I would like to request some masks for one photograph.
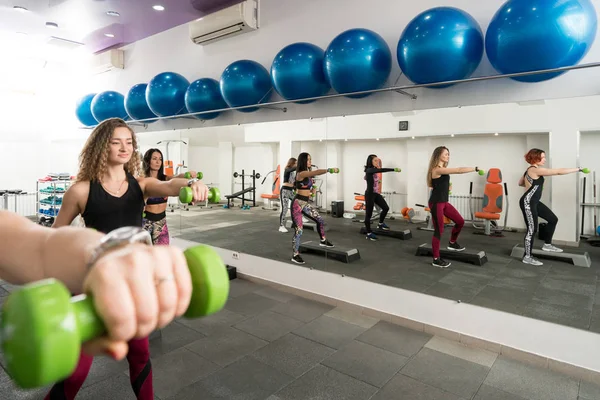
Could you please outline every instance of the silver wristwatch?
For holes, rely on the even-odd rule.
[[[190,187],[196,182],[200,180],[196,178],[192,178],[188,180],[188,182],[187,186]]]
[[[93,251],[87,265],[88,269],[94,265],[99,258],[107,252],[114,249],[128,244],[139,243],[150,245],[152,245],[152,242],[150,234],[142,228],[138,227],[123,227],[112,231],[104,236],[101,240],[100,243]]]

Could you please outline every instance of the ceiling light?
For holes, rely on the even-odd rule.
[[[498,136],[500,134],[496,133],[495,132],[494,136]]]
[[[110,38],[114,38],[115,36],[114,34],[110,33],[104,33],[105,36]]]
[[[157,11],[164,11],[165,9],[165,7],[161,5],[154,5],[152,8]]]
[[[105,13],[109,16],[118,17],[120,16],[120,13],[115,11],[108,11]]]
[[[46,24],[45,24],[47,28],[51,28],[54,29],[58,28],[58,24],[54,22],[46,22]]]
[[[451,134],[451,137],[455,137],[455,134]]]
[[[28,9],[22,6],[13,6],[13,10],[21,12],[25,12],[29,11]]]
[[[415,136],[412,136],[413,141],[415,138]]]

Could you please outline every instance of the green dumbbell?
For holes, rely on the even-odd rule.
[[[339,168],[329,168],[328,167],[327,172],[332,174],[335,173],[339,173]]]
[[[106,334],[104,324],[96,312],[92,297],[84,295],[72,297],[67,288],[57,280],[49,279],[26,285],[21,289],[10,294],[3,305],[3,315],[1,324],[2,344],[8,373],[21,388],[33,388],[40,387],[63,380],[72,374],[78,363],[82,343]],[[190,304],[184,316],[188,318],[196,318],[209,315],[220,311],[227,301],[229,290],[229,278],[225,265],[217,253],[210,247],[202,245],[188,249],[184,252],[191,275],[193,290]]]
[[[401,169],[399,168],[394,168],[394,172],[401,172]]]
[[[478,172],[479,175],[481,176],[485,175],[486,171],[485,173],[485,170],[479,169]]]
[[[211,187],[209,190],[208,197],[208,201],[211,203],[219,203],[221,199],[220,196],[220,191],[219,189],[215,187]]]
[[[198,172],[196,176],[196,178],[200,180],[203,179],[203,174],[202,172]],[[186,172],[184,176],[187,179],[191,179],[192,177],[190,173],[191,172]]]
[[[580,171],[581,172],[585,174],[591,173],[589,172],[591,171],[587,168],[581,168]]]

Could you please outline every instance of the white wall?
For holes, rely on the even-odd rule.
[[[241,175],[243,169],[246,175],[252,175],[253,170],[262,176],[255,181],[256,187],[256,198],[260,201],[260,195],[264,193],[271,193],[272,179],[267,179],[263,185],[261,185],[264,176],[269,172],[274,169],[273,167],[276,157],[273,146],[267,144],[263,145],[250,145],[235,147],[234,152],[234,171]],[[234,192],[242,191],[242,177],[234,178]],[[253,182],[252,177],[245,176],[245,187],[252,186]],[[251,199],[251,191],[244,196]]]

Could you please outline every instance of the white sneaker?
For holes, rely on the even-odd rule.
[[[541,266],[544,264],[538,260],[533,258],[534,257],[525,257],[521,260],[524,264],[528,264],[536,266]]]
[[[559,253],[564,251],[563,250],[551,244],[544,244],[544,245],[542,248],[543,251],[551,252],[555,252]]]
[[[283,226],[280,226],[279,228],[279,232],[286,233],[289,231]]]

